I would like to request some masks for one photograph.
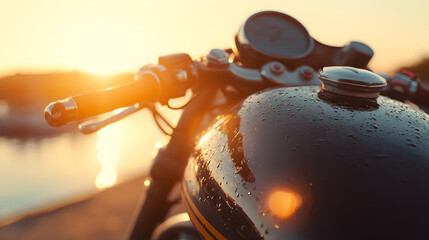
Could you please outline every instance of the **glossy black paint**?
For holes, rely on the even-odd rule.
[[[319,92],[319,88],[309,86],[272,89],[252,95],[217,122],[201,140],[189,162],[184,175],[184,190],[207,221],[228,239],[429,239],[429,116],[406,105],[382,96],[372,101],[361,101],[351,98],[343,98],[324,92]],[[274,216],[267,206],[268,196],[278,189],[291,191],[302,196],[302,205],[292,216],[282,219]]]

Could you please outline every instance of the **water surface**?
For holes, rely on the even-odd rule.
[[[24,139],[0,137],[0,221],[5,219],[69,200],[104,188],[133,177],[146,174],[151,163],[153,149],[156,142],[165,138],[157,128],[150,114],[143,110],[94,134],[84,135],[78,132],[64,134],[46,138],[28,138]]]

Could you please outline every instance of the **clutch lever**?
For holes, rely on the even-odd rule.
[[[145,107],[147,107],[147,104],[143,104],[139,103],[134,105],[113,111],[113,115],[109,117],[103,119],[99,119],[99,118],[87,120],[79,124],[79,131],[83,133],[84,134],[90,134],[98,131],[103,128],[124,118],[132,114]]]

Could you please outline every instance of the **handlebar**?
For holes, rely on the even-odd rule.
[[[73,121],[77,121],[112,111],[119,108],[128,106],[143,102],[154,102],[160,99],[161,84],[159,78],[154,74],[149,73],[141,75],[137,81],[129,83],[116,87],[90,93],[77,95],[69,98],[51,103],[46,107],[44,116],[47,123],[52,126],[61,126]]]
[[[195,77],[200,85],[221,84],[222,80],[229,79],[222,85],[229,84],[238,90],[248,94],[275,85],[293,86],[314,85],[321,85],[316,71],[309,67],[303,66],[289,72],[280,62],[269,62],[260,69],[247,68],[228,62],[228,57],[222,50],[214,49],[207,57],[205,61],[193,63],[188,54],[177,54],[160,57],[158,66],[148,65],[140,69],[138,80],[134,82],[126,84],[113,88],[75,96],[49,104],[45,110],[45,119],[50,126],[61,126],[73,121],[77,121],[109,112],[119,108],[130,106],[142,102],[154,102],[158,101],[165,105],[168,99],[180,96],[191,86]],[[385,78],[389,86],[382,93],[398,100],[403,97],[421,105],[429,106],[429,90],[422,86],[421,82],[415,80],[415,76],[402,72],[390,77],[384,74],[378,74]]]
[[[408,100],[420,106],[429,107],[429,91],[428,87],[425,87],[423,83],[417,77],[414,73],[402,69],[399,73],[397,73],[391,77],[383,76],[386,80],[389,86],[384,90],[383,94],[394,99],[401,101]]]

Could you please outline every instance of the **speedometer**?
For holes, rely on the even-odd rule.
[[[304,26],[291,16],[279,12],[269,11],[263,11],[255,14],[248,18],[244,24],[239,30],[236,39],[236,46],[241,58],[254,58],[252,59],[243,59],[247,60],[259,62],[267,60],[271,61],[274,60],[293,60],[302,58],[308,55],[313,50],[314,41]]]

